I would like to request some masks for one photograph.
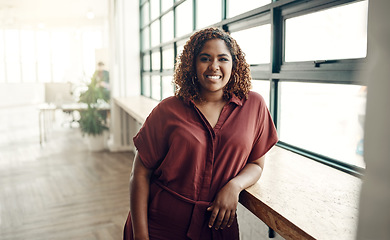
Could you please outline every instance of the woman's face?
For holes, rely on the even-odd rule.
[[[201,94],[216,93],[223,93],[223,89],[228,82],[230,78],[233,64],[233,60],[229,50],[226,45],[224,41],[220,39],[213,39],[207,41],[202,49],[196,59],[196,69],[197,77],[201,87]]]

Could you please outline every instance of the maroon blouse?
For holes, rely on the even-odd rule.
[[[164,100],[153,110],[138,133],[133,140],[142,161],[146,167],[154,170],[151,182],[149,210],[148,214],[150,239],[238,239],[238,229],[237,220],[231,227],[220,230],[209,229],[207,225],[210,216],[206,209],[214,199],[219,190],[231,179],[237,175],[247,163],[259,159],[277,142],[277,133],[263,98],[255,92],[250,92],[248,98],[240,100],[235,96],[225,105],[214,128],[210,125],[205,117],[192,101],[185,102],[175,97],[171,97]],[[130,217],[125,230],[125,235],[129,235],[131,231]]]

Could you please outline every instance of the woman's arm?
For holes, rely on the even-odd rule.
[[[133,236],[135,240],[145,240],[149,239],[147,214],[148,208],[149,189],[152,170],[145,167],[140,158],[138,152],[136,152],[134,160],[132,172],[130,178],[130,210],[132,222],[133,230]]]
[[[250,163],[247,163],[245,167],[241,170],[239,174],[228,182],[218,193],[215,199],[212,204],[207,210],[212,211],[211,216],[209,222],[209,228],[214,227],[216,230],[231,226],[235,217],[240,192],[258,181],[261,175],[262,171],[264,167],[265,156],[264,156]]]

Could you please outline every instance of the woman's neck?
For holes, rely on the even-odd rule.
[[[226,101],[224,100],[223,96],[223,92],[221,91],[222,92],[210,93],[201,93],[201,96],[203,100],[202,102],[207,104],[208,103],[214,104],[218,104]]]

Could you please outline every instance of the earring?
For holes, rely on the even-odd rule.
[[[197,77],[196,76],[192,78],[192,82],[194,86],[195,84],[194,78],[196,81]]]

